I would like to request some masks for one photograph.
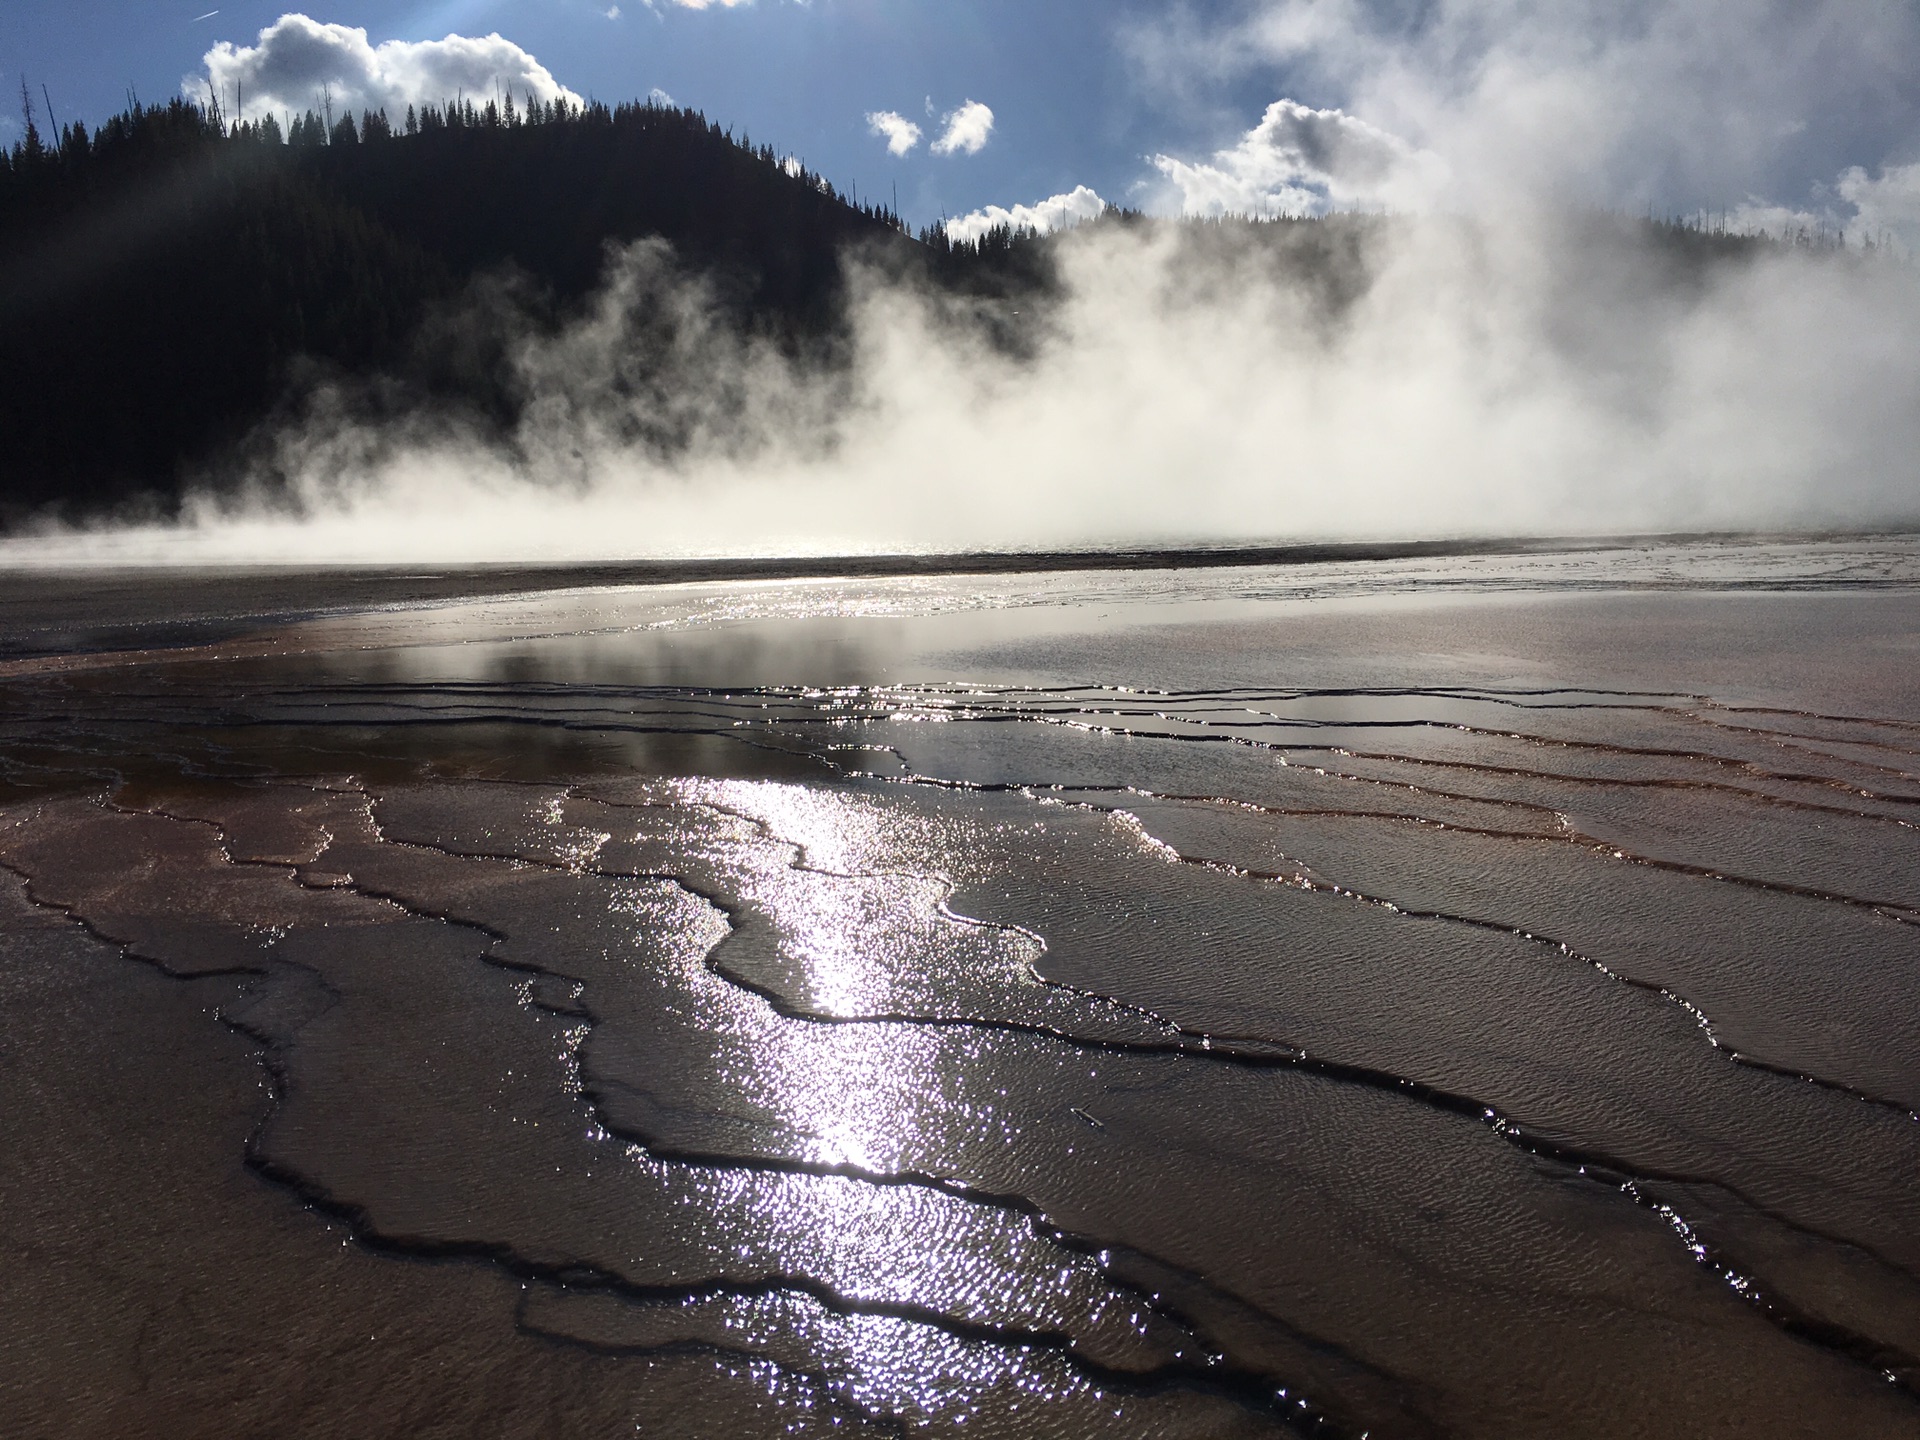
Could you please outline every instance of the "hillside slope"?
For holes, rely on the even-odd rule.
[[[190,470],[221,454],[317,374],[386,374],[484,413],[512,404],[496,382],[485,341],[422,323],[450,312],[476,276],[508,275],[521,313],[555,320],[595,287],[609,245],[659,235],[691,266],[709,274],[740,320],[796,341],[831,330],[846,246],[918,250],[891,215],[854,206],[820,179],[735,139],[696,113],[655,106],[428,110],[395,126],[385,117],[295,120],[290,138],[273,121],[237,126],[178,101],[128,112],[94,134],[69,126],[55,148],[33,134],[0,167],[0,512],[12,518],[50,506],[77,515],[149,496],[164,509]]]

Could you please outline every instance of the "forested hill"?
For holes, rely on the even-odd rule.
[[[271,474],[249,442],[275,433],[326,382],[371,421],[451,411],[479,430],[509,435],[527,398],[510,357],[519,338],[573,319],[603,278],[609,245],[662,236],[738,326],[829,362],[842,361],[843,256],[850,250],[963,296],[984,341],[1017,354],[1033,342],[1035,304],[1052,286],[1058,238],[998,230],[959,246],[939,230],[909,236],[895,214],[855,204],[820,178],[686,110],[654,105],[451,104],[387,114],[233,123],[211,110],[180,101],[129,110],[92,134],[75,124],[49,142],[28,122],[24,142],[0,156],[0,530],[48,513],[79,519],[133,506],[166,512],[189,486]],[[1322,219],[1177,221],[1182,273],[1231,277],[1251,256],[1282,271],[1331,318],[1371,284],[1369,245],[1391,222],[1377,216],[1335,214]],[[1698,286],[1708,269],[1772,243],[1659,222],[1576,215],[1560,243],[1602,266],[1639,266],[1649,295]],[[1109,210],[1100,224],[1147,227],[1145,216]]]
[[[608,243],[661,235],[751,323],[800,341],[832,328],[845,246],[921,249],[885,210],[857,207],[821,179],[687,111],[654,105],[449,104],[391,116],[297,117],[287,135],[273,119],[240,125],[178,100],[129,110],[92,134],[73,124],[51,144],[34,131],[0,162],[0,523],[50,506],[77,515],[146,495],[167,503],[188,470],[231,447],[313,373],[388,374],[482,411],[508,405],[485,355],[443,335],[438,346],[422,343],[423,320],[450,309],[476,275],[509,269],[523,278],[515,302],[557,317],[595,287]]]

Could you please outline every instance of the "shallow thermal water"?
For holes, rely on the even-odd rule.
[[[0,1247],[0,1429],[9,1434],[906,1434],[1006,1436],[1914,1436],[1920,1415],[1920,544],[1891,540],[1232,570],[600,589],[329,611],[322,581],[304,618],[244,617],[141,648],[140,585],[90,633],[16,604],[0,673],[0,1027]]]

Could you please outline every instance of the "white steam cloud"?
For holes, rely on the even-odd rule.
[[[1920,156],[1920,8],[1902,0],[1448,0],[1411,7],[1388,0],[1245,0],[1230,23],[1197,25],[1188,12],[1133,28],[1127,47],[1146,85],[1198,107],[1227,81],[1278,75],[1288,93],[1335,101],[1340,111],[1446,166],[1445,204],[1486,213],[1545,200],[1662,213],[1735,212],[1742,204],[1838,224],[1887,225],[1920,249],[1907,209],[1889,200],[1870,215],[1850,193],[1875,185],[1866,174],[1903,167]],[[1198,195],[1232,197],[1245,209],[1265,158],[1255,146]],[[1409,206],[1416,198],[1395,193],[1358,201]]]
[[[970,99],[944,117],[942,133],[930,146],[931,153],[943,156],[957,154],[971,155],[979,153],[987,144],[994,126],[994,112],[985,104]]]
[[[1581,207],[1823,214],[1913,235],[1920,207],[1920,10],[1897,0],[1431,0],[1266,0],[1211,30],[1182,17],[1133,41],[1140,70],[1167,95],[1216,96],[1222,79],[1268,74],[1282,99],[1258,121],[1222,117],[1213,154],[1153,161],[1170,207],[1200,212],[1391,208],[1397,217],[1335,216],[1314,226],[1085,223],[1054,239],[1059,282],[1050,296],[1012,301],[955,297],[854,264],[845,363],[823,368],[738,332],[656,241],[620,253],[591,312],[556,334],[530,325],[511,348],[523,413],[511,435],[483,435],[442,414],[371,426],[350,396],[273,435],[269,473],[292,501],[198,499],[176,528],[36,538],[27,554],[206,561],[415,561],[920,550],[1199,541],[1839,527],[1920,522],[1920,270],[1892,256],[1768,246],[1710,261],[1707,246]],[[934,150],[975,154],[991,134],[991,111],[972,101],[946,116]],[[995,214],[1059,224],[1099,202],[1085,190]]]
[[[923,135],[920,126],[895,111],[877,111],[868,113],[866,118],[870,134],[886,139],[888,152],[895,156],[904,156],[916,147]]]
[[[322,110],[329,102],[339,112],[387,109],[395,118],[408,104],[439,103],[464,95],[480,103],[502,92],[579,105],[582,98],[564,87],[531,54],[496,34],[418,42],[392,41],[372,46],[364,29],[320,22],[298,13],[285,15],[261,31],[253,47],[219,42],[205,56],[206,77],[187,77],[182,88],[189,97],[205,97],[209,87],[231,111],[237,96],[244,117]]]
[[[1920,283],[1905,265],[1778,249],[1741,263],[1694,269],[1626,220],[1523,229],[1460,220],[1334,220],[1325,235],[1267,226],[1214,232],[1103,222],[1061,236],[1059,296],[1003,321],[1021,343],[993,344],[972,306],[869,273],[856,274],[851,368],[817,371],[727,327],[657,241],[622,254],[593,313],[557,337],[523,337],[513,360],[528,405],[507,442],[486,441],[444,417],[370,428],[342,404],[278,436],[276,462],[299,511],[203,500],[177,530],[35,540],[35,554],[249,561],[453,561],[733,553],[824,553],[1201,541],[1822,527],[1920,519]],[[685,448],[650,446],[646,435],[680,436]]]
[[[1010,208],[990,205],[947,222],[946,228],[949,238],[957,242],[972,243],[996,227],[1004,226],[1016,231],[1029,230],[1045,234],[1099,218],[1107,208],[1106,202],[1091,188],[1082,185],[1069,192],[1057,194],[1032,205],[1017,204]]]

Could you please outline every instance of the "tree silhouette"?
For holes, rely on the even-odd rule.
[[[664,236],[734,325],[796,352],[844,358],[846,254],[966,300],[986,342],[1020,355],[1037,343],[1027,303],[1055,288],[1060,237],[1000,226],[962,244],[937,225],[912,236],[889,208],[857,204],[817,174],[688,110],[647,101],[613,107],[518,97],[409,106],[397,128],[386,112],[313,113],[232,122],[213,104],[130,105],[91,134],[79,123],[43,137],[23,80],[23,139],[0,157],[0,526],[50,511],[73,518],[131,506],[167,513],[188,484],[245,473],[243,442],[330,376],[354,379],[363,404],[456,406],[478,426],[512,427],[522,402],[507,361],[515,335],[565,323],[602,281],[610,246]],[[1323,219],[1227,219],[1181,223],[1180,241],[1196,275],[1256,260],[1277,267],[1331,318],[1370,284],[1369,244],[1391,220],[1347,214]],[[1844,250],[1844,238],[1792,236],[1776,241],[1652,218],[1586,217],[1587,228],[1628,225],[1676,284],[1770,244]],[[1111,209],[1094,226],[1139,227],[1170,223]],[[489,313],[479,297],[512,302]]]

